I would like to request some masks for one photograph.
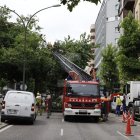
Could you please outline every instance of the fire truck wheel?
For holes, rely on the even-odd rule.
[[[64,116],[64,121],[68,121],[68,116]]]
[[[98,117],[94,117],[94,121],[97,122],[99,122],[99,117],[97,116]]]

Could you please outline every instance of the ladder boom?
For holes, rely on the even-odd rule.
[[[76,65],[72,62],[70,61],[59,53],[55,51],[52,51],[52,53],[59,63],[64,70],[69,73],[71,71],[73,71],[79,75],[79,80],[82,80],[91,81],[92,77],[91,79],[91,76],[82,69]]]

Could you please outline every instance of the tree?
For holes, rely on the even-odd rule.
[[[27,30],[26,49],[26,83],[28,87],[27,91],[31,91],[35,93],[35,96],[38,91],[42,92],[46,92],[46,88],[53,89],[51,88],[56,89],[58,80],[64,80],[68,75],[60,66],[56,60],[54,58],[51,52],[51,49],[47,48],[47,42],[44,41],[44,37],[40,32],[41,28],[38,24],[37,25],[38,21],[36,18],[32,18],[32,19]],[[17,23],[13,23],[13,24],[12,28],[8,28],[9,32],[8,31],[8,36],[12,31],[14,32],[14,36],[12,38],[12,45],[2,45],[0,49],[0,78],[2,78],[6,80],[6,81],[13,82],[14,78],[17,82],[22,81],[23,71],[23,67],[24,45],[24,28],[20,19],[17,19]],[[67,55],[71,56],[72,53],[72,57],[69,57],[72,61],[82,68],[84,69],[87,64],[88,61],[93,57],[90,53],[93,46],[91,45],[90,44],[90,36],[86,37],[85,33],[80,36],[80,40],[78,40],[70,39],[70,35],[69,37],[64,39],[64,41],[57,41],[57,43],[59,50],[62,55]],[[29,19],[30,15],[26,17],[25,18],[22,14],[22,17],[25,22]],[[3,35],[7,33],[7,31],[3,31]],[[18,27],[18,31],[17,28],[14,27]]]
[[[119,72],[117,68],[116,59],[117,48],[116,46],[112,46],[112,44],[108,44],[106,48],[103,49],[100,54],[102,55],[103,59],[100,61],[102,62],[101,65],[100,74],[101,78],[107,87],[109,87],[110,91],[111,94],[112,92],[113,85],[117,86],[119,82]]]
[[[123,27],[123,32],[124,32],[123,36],[120,37],[118,41],[120,48],[119,46],[118,59],[119,70],[122,78],[128,81],[128,80],[132,80],[132,78],[136,78],[135,79],[140,77],[140,72],[139,74],[140,68],[140,59],[139,61],[140,55],[140,28],[139,30],[140,25],[138,24],[138,20],[134,19],[132,15],[132,14],[131,10],[129,13],[129,17],[124,18],[123,22],[121,24],[122,29]]]
[[[61,4],[66,5],[67,5],[68,10],[71,12],[72,12],[73,8],[75,8],[81,1],[82,0],[60,0]],[[83,0],[83,1],[92,2],[90,3],[95,3],[97,6],[98,2],[102,2],[99,0]]]
[[[57,48],[60,52],[60,53],[66,57],[71,61],[80,67],[80,68],[85,69],[85,68],[88,64],[89,61],[94,58],[94,56],[91,52],[92,47],[93,48],[96,48],[100,46],[100,44],[99,44],[95,46],[94,46],[89,42],[91,42],[90,37],[90,35],[86,36],[86,33],[80,35],[80,39],[79,40],[71,39],[69,35],[68,38],[65,38],[64,41],[58,41],[56,42]]]

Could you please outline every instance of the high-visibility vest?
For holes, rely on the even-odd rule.
[[[117,100],[117,105],[121,105],[121,99],[119,97]]]
[[[104,99],[100,99],[103,101],[109,101],[108,98],[102,98]]]

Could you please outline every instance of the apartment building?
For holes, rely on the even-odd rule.
[[[92,24],[90,27],[90,32],[91,34],[90,33],[91,44],[94,45],[95,45],[95,24]],[[86,66],[85,71],[90,74],[91,69],[94,68],[94,58],[89,61],[91,62],[88,62],[88,66]],[[93,53],[94,56],[94,48],[92,48],[91,53]]]
[[[133,13],[134,8],[135,0],[124,0],[123,7],[123,18],[128,17],[128,16],[130,9]],[[133,16],[134,16],[134,15],[133,14]]]
[[[119,26],[118,28],[119,23],[118,10],[119,3],[118,0],[103,0],[101,7],[96,20],[95,25],[95,45],[102,43],[100,48],[96,48],[95,51],[94,67],[97,68],[98,68],[98,73],[99,75],[101,60],[102,60],[102,56],[100,55],[100,51],[104,49],[107,45],[108,44],[112,43],[112,45],[117,45],[119,37],[120,37]]]
[[[120,26],[121,23],[126,16],[127,18],[130,10],[133,12],[133,17],[134,17],[139,20],[140,20],[139,11],[140,13],[140,4],[139,6],[140,0],[118,0],[119,1],[118,14],[119,18],[120,16],[120,19],[119,28]],[[124,29],[120,28],[119,29],[120,35],[123,35],[123,30]]]
[[[120,35],[123,35],[123,29],[121,28],[120,27],[121,22],[123,22],[123,6],[124,0],[119,0],[118,13],[119,18],[120,16],[119,25],[118,24],[119,28]]]
[[[139,22],[140,25],[140,0],[135,0],[134,9],[134,13],[135,17]]]

